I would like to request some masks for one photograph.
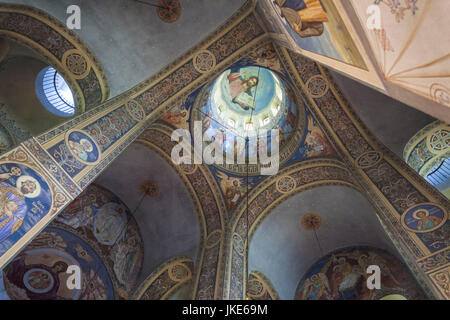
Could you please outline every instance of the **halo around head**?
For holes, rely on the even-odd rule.
[[[24,194],[23,195],[24,197],[29,198],[36,198],[41,192],[41,187],[38,181],[34,178],[30,176],[21,176],[17,179],[16,184],[16,186],[19,191],[21,190],[22,186],[25,181],[29,181],[33,182],[36,186],[36,188],[32,193]]]
[[[93,147],[92,143],[88,140],[83,138],[84,139],[80,139],[79,144],[83,146],[87,145],[90,147],[84,151],[88,152],[92,152],[93,151]]]

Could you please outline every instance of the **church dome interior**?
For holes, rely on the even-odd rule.
[[[441,35],[449,23],[450,2],[347,0],[97,0],[0,0],[0,300],[250,300],[256,306],[271,300],[295,300],[293,306],[305,307],[304,300],[450,300],[450,76],[450,42]],[[180,308],[183,315],[199,315],[196,306],[184,303]]]

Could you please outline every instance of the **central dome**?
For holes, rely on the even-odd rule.
[[[305,112],[304,107],[297,107],[298,98],[289,84],[282,75],[265,67],[252,65],[244,66],[237,64],[222,73],[209,84],[201,89],[195,100],[190,123],[191,133],[193,134],[194,123],[201,121],[204,148],[214,142],[219,145],[225,155],[232,157],[237,161],[237,155],[244,155],[246,159],[257,157],[258,147],[266,148],[267,152],[272,153],[272,136],[279,147],[280,163],[287,161],[299,145],[303,136],[305,119]],[[213,164],[218,168],[234,174],[241,174],[258,175],[261,165],[258,159],[258,163],[241,166],[236,163]],[[279,130],[272,135],[270,129]],[[248,136],[249,140],[247,146],[244,141]]]
[[[284,85],[279,77],[273,72],[265,68],[254,66],[240,68],[237,67],[229,69],[222,73],[214,82],[209,97],[209,104],[211,108],[211,117],[217,121],[222,127],[240,137],[253,136],[257,136],[261,132],[275,128],[284,114],[288,101]]]

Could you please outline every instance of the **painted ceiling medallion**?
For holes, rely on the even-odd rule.
[[[316,230],[321,226],[321,223],[322,221],[320,216],[314,213],[310,213],[303,216],[301,220],[301,224],[304,229],[309,231]]]
[[[437,153],[441,153],[441,152],[450,148],[450,131],[445,128],[440,127],[440,128],[431,134],[428,143],[432,152]]]
[[[143,108],[138,102],[134,100],[131,100],[126,103],[126,108],[131,117],[137,121],[141,121],[144,120],[145,116],[145,112]]]
[[[356,166],[362,169],[364,169],[372,167],[378,164],[382,159],[382,155],[380,152],[376,151],[369,151],[359,156],[356,160]]]
[[[74,78],[78,79],[82,79],[86,77],[90,72],[91,66],[88,59],[84,57],[83,53],[76,49],[72,49],[65,52],[62,59],[64,65],[70,72]]]
[[[329,86],[327,80],[321,75],[314,75],[306,82],[306,86],[308,91],[313,98],[319,98],[323,96],[328,92],[329,88]]]
[[[296,185],[296,181],[293,177],[289,176],[285,176],[281,177],[277,180],[276,185],[277,190],[282,193],[288,193],[295,189]]]
[[[216,59],[214,55],[211,51],[207,50],[201,50],[194,56],[193,61],[194,68],[199,72],[203,74],[206,73],[210,72],[216,65]]]
[[[168,23],[172,23],[178,20],[181,15],[182,9],[180,2],[177,0],[160,0],[159,3],[160,7],[157,8],[157,12],[160,19],[165,22]]]
[[[139,188],[140,193],[143,195],[145,195],[151,197],[155,197],[159,194],[159,190],[158,185],[154,182],[150,180],[146,180],[142,182],[141,181]]]
[[[98,164],[101,160],[101,151],[97,143],[87,132],[78,129],[74,129],[67,132],[65,138],[65,143],[72,156],[82,163],[88,165],[93,165]]]
[[[419,233],[424,233],[433,231],[439,228],[444,225],[447,220],[447,213],[445,209],[441,206],[437,204],[431,203],[422,203],[409,208],[403,213],[401,220],[403,227],[412,232]]]

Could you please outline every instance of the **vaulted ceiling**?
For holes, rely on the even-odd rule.
[[[68,18],[67,7],[71,5],[79,5],[81,9],[81,30],[74,30],[97,56],[104,68],[111,88],[111,98],[131,88],[157,72],[200,41],[223,23],[242,6],[245,0],[182,0],[182,16],[174,23],[165,23],[158,18],[155,8],[130,0],[57,0],[5,0],[1,2],[28,5],[44,10],[64,23]]]
[[[105,70],[111,89],[111,96],[116,96],[154,74],[185,52],[220,25],[243,4],[243,0],[182,0],[183,10],[181,18],[176,23],[166,24],[158,19],[154,9],[129,0],[74,1],[66,0],[55,2],[51,0],[8,0],[5,2],[28,4],[44,10],[62,21],[66,19],[67,5],[78,4],[82,7],[82,30],[74,30],[92,50],[99,59]],[[249,271],[256,269],[264,272],[278,289],[281,298],[292,299],[298,281],[310,265],[326,252],[349,245],[370,245],[387,249],[396,254],[395,250],[389,242],[370,203],[357,191],[343,186],[326,186],[303,192],[286,200],[272,211],[255,232],[250,248]],[[140,280],[145,278],[162,263],[175,256],[187,256],[196,262],[200,246],[200,225],[193,200],[182,180],[167,160],[149,147],[134,142],[97,178],[96,183],[110,190],[126,203],[136,219],[144,242],[144,265]],[[352,106],[373,133],[389,148],[399,156],[410,137],[433,119],[382,94],[336,73],[332,73],[335,80]],[[303,215],[312,212],[322,216],[323,224],[317,232],[318,239],[309,231],[301,229],[300,220]],[[311,133],[319,133],[321,151],[311,157],[326,157],[330,154],[321,153],[329,143],[326,138],[309,115],[307,121]],[[141,198],[140,184],[146,180],[151,180],[159,189],[157,196]],[[304,135],[302,142],[302,153],[308,147]],[[214,170],[215,177],[220,184],[220,176]],[[223,174],[222,181],[230,177]]]
[[[373,208],[364,196],[351,188],[339,186],[324,186],[300,193],[286,200],[275,208],[257,229],[250,244],[249,259],[249,271],[258,270],[264,273],[270,280],[279,294],[281,299],[293,299],[299,280],[311,266],[314,262],[327,253],[343,247],[362,245],[366,245],[386,249],[396,254],[395,250],[385,234]],[[321,225],[316,231],[303,229],[301,222],[303,216],[311,213],[318,215],[321,219]]]
[[[167,161],[147,146],[140,144],[134,143],[106,170],[102,174],[95,182],[109,189],[122,199],[131,210],[139,226],[144,244],[144,262],[139,282],[143,280],[162,263],[171,258],[178,256],[186,256],[195,261],[197,257],[200,244],[200,223],[191,197],[181,179]],[[158,192],[154,197],[147,196],[143,198],[140,189],[140,184],[145,181],[150,181],[156,185]]]

